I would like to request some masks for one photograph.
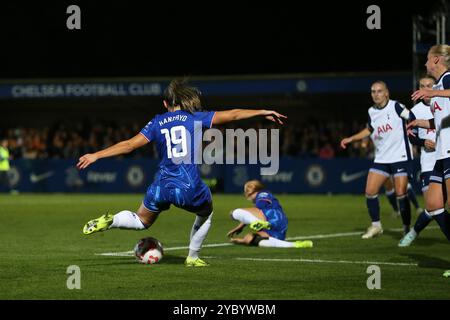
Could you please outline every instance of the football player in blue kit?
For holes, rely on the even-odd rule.
[[[139,208],[136,213],[128,210],[121,211],[114,215],[106,214],[90,221],[84,226],[83,231],[86,235],[115,228],[141,230],[149,228],[155,221],[161,212],[169,209],[171,204],[197,215],[190,234],[189,253],[184,264],[188,266],[199,267],[208,266],[206,262],[199,258],[199,252],[210,228],[213,208],[211,192],[201,179],[197,166],[198,155],[201,154],[202,129],[234,121],[260,116],[279,124],[283,124],[282,120],[285,116],[270,110],[258,110],[236,109],[224,111],[201,111],[200,92],[195,88],[190,86],[183,80],[173,80],[164,91],[163,103],[168,112],[156,116],[135,136],[100,151],[80,157],[77,168],[84,169],[99,159],[129,153],[136,149],[145,145],[151,141],[155,143],[161,160],[155,179],[149,187]],[[195,142],[200,133],[200,143]]]
[[[231,230],[226,234],[231,238],[231,242],[238,244],[250,245],[264,247],[295,248],[310,248],[314,245],[310,240],[290,242],[285,240],[288,224],[288,220],[279,202],[264,186],[259,180],[250,180],[244,186],[244,196],[255,204],[255,207],[247,208],[239,208],[232,211],[230,215],[233,220],[239,221],[239,225]],[[236,238],[235,235],[241,233],[247,224],[254,232],[248,233],[242,238]]]

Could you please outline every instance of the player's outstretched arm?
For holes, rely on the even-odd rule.
[[[349,137],[345,138],[341,140],[340,144],[343,149],[346,149],[347,144],[351,143],[352,142],[361,140],[369,136],[370,136],[371,132],[368,128],[365,128],[358,133]]]
[[[406,127],[408,130],[414,127],[418,127],[428,129],[433,129],[435,128],[434,119],[428,119],[430,120],[422,119],[415,119],[407,124],[407,127]]]
[[[442,90],[423,89],[419,89],[414,92],[411,96],[412,100],[415,101],[420,99],[437,97],[450,97],[450,89]]]
[[[269,120],[282,125],[283,123],[282,119],[288,118],[286,116],[272,110],[259,110],[237,109],[231,109],[233,110],[221,111],[217,111],[213,119],[213,125],[223,124],[234,121],[246,119],[259,116],[262,116]]]
[[[150,142],[141,134],[137,134],[137,135],[130,139],[122,141],[116,144],[97,152],[90,154],[86,154],[79,158],[79,161],[77,165],[78,169],[84,169],[99,159],[119,155],[129,153],[134,150]]]

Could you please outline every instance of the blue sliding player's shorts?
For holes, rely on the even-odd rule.
[[[288,225],[288,221],[285,215],[280,210],[272,209],[267,209],[262,211],[268,220],[271,224],[271,229],[264,229],[260,230],[268,233],[272,237],[281,240],[285,240]]]

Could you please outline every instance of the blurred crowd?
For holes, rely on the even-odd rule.
[[[71,124],[61,122],[51,126],[35,128],[29,127],[19,127],[3,129],[0,135],[8,139],[10,153],[14,159],[77,158],[83,154],[93,152],[134,136],[142,129],[143,125],[136,123],[124,123],[98,122],[94,124],[87,122]],[[364,128],[365,123],[356,121],[350,122],[337,121],[325,122],[312,119],[308,121],[288,124],[280,128],[280,156],[307,158],[316,157],[327,159],[337,157],[372,157],[370,148],[361,148],[361,143],[355,143],[344,150],[340,148],[339,143],[342,138],[355,133]],[[157,152],[154,144],[149,144],[124,157],[144,157],[157,158]],[[219,128],[223,133],[228,128],[241,128],[246,129],[250,127],[269,128],[256,123],[246,127],[238,124]]]

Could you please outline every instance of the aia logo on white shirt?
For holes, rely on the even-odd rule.
[[[393,129],[389,123],[388,124],[379,126],[377,128],[377,135],[383,134],[393,130]]]
[[[435,111],[436,113],[436,110],[442,111],[442,109],[436,101],[435,101],[433,105],[432,111],[434,115]]]

